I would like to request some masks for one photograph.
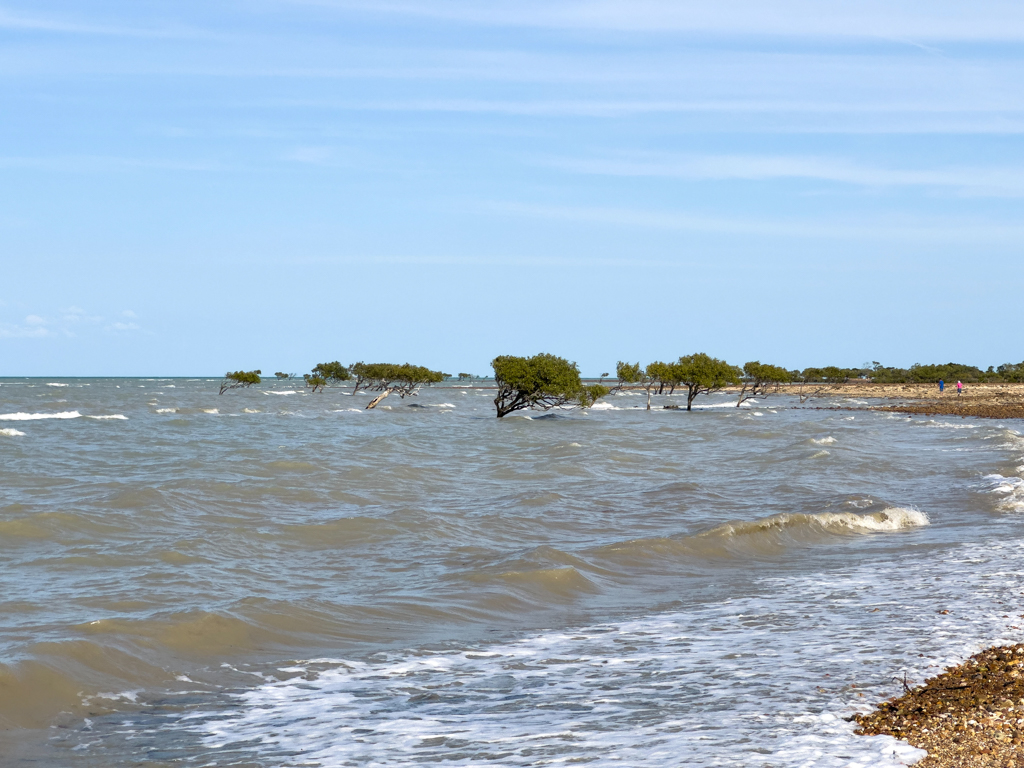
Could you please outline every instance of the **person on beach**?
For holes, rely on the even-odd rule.
[[[938,383],[940,394],[942,394],[944,390],[944,382],[941,378]]]
[[[962,395],[962,390],[963,386],[961,382],[961,381],[958,380],[956,384],[957,392],[958,396]]]

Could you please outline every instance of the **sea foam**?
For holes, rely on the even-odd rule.
[[[52,419],[71,419],[80,418],[81,414],[77,411],[68,411],[56,413],[29,413],[21,412],[4,414],[0,414],[0,421],[28,421]]]
[[[25,433],[15,429],[11,428],[4,428],[0,430],[0,436],[12,437],[19,436],[24,436]]]

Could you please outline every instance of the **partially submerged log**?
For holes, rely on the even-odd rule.
[[[366,407],[366,409],[373,409],[384,399],[391,393],[392,389],[386,389],[379,395],[372,400]]]

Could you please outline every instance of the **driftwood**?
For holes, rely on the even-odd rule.
[[[384,399],[391,393],[392,389],[385,389],[382,393],[373,399],[366,407],[366,409],[373,409]]]

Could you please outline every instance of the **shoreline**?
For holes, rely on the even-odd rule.
[[[963,394],[959,395],[947,385],[945,392],[940,395],[936,384],[877,384],[870,382],[848,382],[835,390],[833,396],[854,397],[905,401],[890,404],[869,406],[869,410],[918,414],[929,416],[939,415],[1001,419],[1024,419],[1024,383],[985,383],[965,385]]]
[[[890,735],[928,752],[927,756],[915,764],[921,768],[999,768],[1024,765],[1024,644],[990,647],[927,680],[922,685],[907,689],[904,695],[879,703],[873,712],[855,715],[850,719],[859,725],[855,732],[860,735]]]

